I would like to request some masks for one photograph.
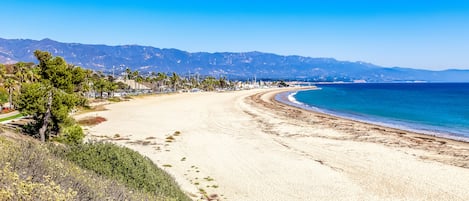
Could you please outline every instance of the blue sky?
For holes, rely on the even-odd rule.
[[[232,1],[212,0],[205,1],[201,0],[84,0],[80,1],[68,0],[2,0],[0,10],[0,37],[11,39],[15,38],[36,39],[50,38],[62,42],[71,42],[112,45],[135,44],[153,46],[163,48],[176,48],[192,52],[203,51],[213,52],[228,51],[242,52],[253,51],[268,52],[285,55],[296,55],[316,57],[331,57],[341,60],[364,61],[388,67],[397,66],[440,70],[450,68],[469,69],[469,1],[416,1],[406,0],[380,1],[360,0],[356,1],[322,0],[301,1],[297,0],[279,1],[241,0]]]

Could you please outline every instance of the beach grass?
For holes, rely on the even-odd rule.
[[[110,102],[120,102],[123,100],[121,98],[117,97],[113,97],[106,99]]]

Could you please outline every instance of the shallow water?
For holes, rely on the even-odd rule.
[[[309,90],[296,92],[288,96],[289,101],[295,105],[322,112],[353,119],[402,129],[415,131],[432,134],[447,135],[451,135],[457,137],[469,138],[469,83],[387,83],[385,84],[343,84],[317,85],[321,90]]]

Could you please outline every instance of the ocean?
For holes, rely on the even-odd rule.
[[[321,89],[294,92],[288,96],[291,104],[308,109],[347,118],[370,123],[423,133],[465,140],[469,141],[469,83],[385,83],[375,84],[368,83],[364,84],[334,84],[316,85]]]

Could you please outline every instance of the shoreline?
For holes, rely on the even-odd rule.
[[[212,92],[179,94],[149,97],[106,105],[107,110],[93,112],[79,115],[77,119],[89,116],[103,116],[107,121],[87,129],[88,136],[128,147],[150,158],[153,162],[173,176],[183,190],[195,200],[213,196],[220,200],[390,200],[469,200],[469,192],[464,191],[469,187],[469,144],[461,142],[420,135],[379,126],[362,123],[295,108],[276,101],[275,94],[286,91],[308,89],[304,88],[260,89],[219,93]]]
[[[353,134],[346,140],[351,140],[369,142],[380,144],[393,147],[408,148],[410,147],[431,152],[438,155],[445,155],[451,157],[448,161],[440,157],[424,157],[424,158],[464,168],[469,168],[469,142],[467,141],[437,136],[380,125],[337,116],[312,110],[305,109],[281,102],[275,98],[278,94],[310,89],[297,88],[299,89],[282,90],[272,94],[264,93],[254,95],[250,97],[254,102],[262,105],[267,108],[274,110],[277,115],[281,115],[290,118],[294,118],[309,123],[308,118],[319,118],[327,121],[322,122],[333,121],[328,123],[336,129],[345,131]],[[373,131],[372,135],[376,134],[380,135],[370,138],[361,136],[361,132]],[[457,152],[459,146],[463,147],[460,151],[465,150],[465,154],[461,154]],[[264,101],[261,97],[267,94],[268,98],[268,102]],[[350,128],[357,126],[361,128],[356,129]],[[456,162],[453,157],[459,158]]]
[[[440,131],[434,131],[422,129],[414,128],[413,129],[411,125],[407,126],[398,122],[394,125],[392,122],[372,121],[374,120],[361,119],[358,117],[343,115],[339,113],[336,114],[320,108],[316,109],[312,107],[300,102],[295,99],[296,102],[292,101],[289,96],[296,93],[300,91],[311,90],[315,90],[314,88],[312,89],[308,89],[294,90],[277,93],[275,96],[275,101],[294,107],[305,110],[313,112],[327,115],[335,117],[368,124],[385,127],[387,128],[400,130],[404,132],[410,132],[423,135],[442,138],[469,143],[469,137],[463,136],[456,134],[448,132]]]

